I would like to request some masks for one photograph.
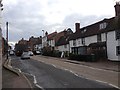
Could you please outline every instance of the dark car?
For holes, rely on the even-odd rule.
[[[15,51],[15,55],[17,56],[21,56],[23,52],[24,51]]]

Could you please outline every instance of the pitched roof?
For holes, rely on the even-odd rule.
[[[48,35],[47,36],[48,41],[49,40],[53,40],[54,38],[57,34],[57,32],[54,32],[52,33]]]
[[[106,32],[112,31],[116,29],[118,29],[119,24],[118,26],[117,22],[117,18],[115,17],[109,19],[105,19],[101,21],[100,21],[88,26],[84,27],[80,29],[80,32],[76,32],[70,36],[70,40],[74,40],[80,38],[86,37],[98,34]],[[99,29],[100,24],[103,24],[101,23],[106,23],[107,24],[106,28],[100,30],[100,27]]]
[[[58,42],[56,42],[56,46],[58,46],[65,45],[69,43],[69,36],[65,36],[67,37],[63,36],[59,38]]]

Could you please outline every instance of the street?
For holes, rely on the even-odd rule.
[[[46,64],[46,63],[31,59],[23,60],[20,59],[20,57],[13,56],[11,57],[12,61],[12,65],[14,68],[18,68],[23,72],[29,74],[33,76],[35,76],[37,84],[38,85],[43,88],[111,88],[113,87],[107,84],[103,83],[102,83],[95,81],[87,79],[83,77],[81,77],[71,71],[70,73],[70,71],[59,68],[58,68],[55,66],[51,64],[50,66],[50,64]]]

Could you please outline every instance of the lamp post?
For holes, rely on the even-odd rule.
[[[44,38],[44,30],[42,30],[43,34],[42,41],[42,49],[44,47],[43,42],[44,44],[43,36]]]
[[[44,30],[42,30],[43,32],[43,38],[44,36]]]

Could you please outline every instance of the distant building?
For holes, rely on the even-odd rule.
[[[42,37],[41,36],[39,37],[33,37],[33,36],[29,38],[28,45],[29,49],[33,50],[31,51],[36,50],[41,50],[42,46]]]
[[[15,49],[23,52],[24,51],[28,51],[41,50],[42,46],[42,37],[41,36],[39,37],[33,37],[33,36],[28,39],[30,40],[24,40],[24,38],[23,38],[20,40],[18,42],[15,46]]]

